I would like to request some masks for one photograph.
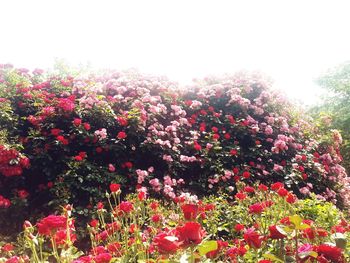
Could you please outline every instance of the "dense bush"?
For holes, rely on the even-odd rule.
[[[261,76],[243,73],[219,78],[210,78],[195,82],[191,87],[182,88],[164,78],[144,76],[134,72],[106,72],[99,74],[71,75],[60,73],[44,73],[38,69],[32,72],[24,69],[15,69],[8,65],[2,65],[0,71],[0,90],[1,112],[0,116],[2,151],[15,153],[10,161],[7,154],[0,155],[1,165],[1,206],[4,225],[18,223],[34,214],[46,214],[63,204],[72,204],[77,214],[88,216],[90,208],[96,206],[111,182],[122,184],[123,194],[137,190],[153,196],[174,199],[186,191],[201,197],[211,194],[236,194],[238,182],[252,183],[260,181],[268,185],[278,181],[284,181],[286,189],[291,190],[300,198],[314,192],[319,199],[330,201],[340,206],[348,206],[350,199],[349,179],[340,163],[341,158],[338,151],[341,138],[337,135],[329,144],[319,144],[315,138],[315,130],[291,105],[269,89],[270,83]],[[7,166],[17,171],[13,173],[3,173]]]
[[[50,215],[39,220],[34,227],[28,220],[24,224],[24,231],[17,246],[10,243],[4,244],[1,262],[11,263],[16,262],[43,262],[80,263],[93,262],[98,263],[121,262],[226,262],[241,263],[304,262],[341,263],[350,262],[349,250],[350,224],[346,221],[343,214],[332,204],[314,199],[298,200],[294,194],[287,191],[282,183],[274,183],[270,188],[262,184],[253,186],[239,185],[239,191],[234,198],[218,197],[210,197],[199,201],[196,196],[185,194],[174,201],[161,201],[149,198],[141,192],[130,196],[121,202],[119,185],[115,184],[110,185],[111,192],[107,195],[108,201],[106,206],[99,202],[94,217],[87,226],[92,246],[84,253],[75,248],[76,238],[74,220],[71,216],[72,206],[65,206],[61,215]]]
[[[317,79],[317,84],[326,91],[322,101],[319,105],[312,107],[310,111],[316,118],[320,120],[321,125],[327,129],[335,129],[339,130],[342,136],[343,140],[342,146],[340,147],[340,151],[343,158],[343,166],[350,172],[350,133],[349,135],[350,126],[350,62],[346,62],[335,67],[329,70],[323,75]]]

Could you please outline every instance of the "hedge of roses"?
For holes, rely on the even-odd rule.
[[[91,207],[95,207],[104,196],[104,192],[111,182],[121,184],[123,193],[130,193],[136,190],[140,193],[174,200],[187,191],[200,197],[212,194],[237,193],[237,183],[244,182],[250,184],[260,181],[267,185],[280,181],[284,182],[286,190],[291,190],[300,198],[315,193],[319,199],[333,202],[342,207],[350,205],[350,185],[339,154],[341,138],[335,130],[332,143],[325,144],[317,140],[316,128],[292,111],[292,106],[269,88],[270,82],[259,75],[241,74],[219,78],[210,78],[194,82],[193,86],[184,88],[164,78],[144,76],[134,72],[104,72],[99,74],[71,75],[64,73],[45,73],[40,70],[15,69],[10,65],[0,65],[0,123],[1,127],[0,170],[0,207],[5,224],[18,223],[35,214],[46,214],[63,204],[72,204],[77,214],[88,216]]]
[[[152,199],[142,194],[132,195],[125,200],[121,200],[120,185],[114,184],[110,186],[111,192],[107,194],[107,206],[100,202],[94,212],[96,216],[86,225],[91,239],[91,246],[84,252],[77,249],[74,245],[77,239],[71,205],[65,206],[62,214],[52,214],[39,220],[35,225],[28,221],[23,223],[24,231],[18,244],[8,243],[0,245],[0,262],[11,263],[42,262],[81,263],[138,262],[186,262],[190,263],[199,262],[265,263],[282,262],[310,263],[314,262],[329,263],[344,263],[350,261],[350,241],[350,224],[333,204],[314,199],[298,200],[294,194],[285,189],[284,183],[273,183],[270,188],[263,184],[253,186],[239,185],[239,192],[233,197],[206,198],[202,200],[188,194],[181,195],[175,202]]]

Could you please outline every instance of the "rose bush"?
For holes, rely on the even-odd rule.
[[[17,222],[17,229],[22,221],[35,215],[48,214],[61,205],[74,204],[76,216],[89,216],[91,208],[104,198],[104,192],[111,182],[120,185],[123,193],[130,193],[137,189],[140,195],[150,195],[174,200],[184,193],[191,193],[203,197],[212,194],[237,194],[237,186],[242,182],[250,184],[260,181],[267,185],[281,181],[285,184],[279,194],[283,196],[292,190],[298,199],[315,193],[318,199],[331,201],[341,207],[347,207],[350,202],[349,179],[340,163],[339,147],[342,137],[334,136],[332,141],[324,143],[317,140],[316,128],[290,104],[269,88],[270,82],[260,75],[243,73],[219,78],[209,78],[197,81],[190,87],[185,89],[164,78],[140,75],[134,72],[109,72],[78,75],[64,72],[48,73],[38,70],[15,69],[10,65],[0,65],[1,149],[7,153],[0,159],[1,211],[2,221],[11,226],[0,231],[13,230],[13,224]],[[264,212],[271,204],[258,202],[250,208],[253,214]],[[238,192],[243,200],[246,193]],[[187,216],[192,217],[197,213],[189,212]],[[288,195],[292,201],[294,196]]]
[[[24,224],[24,231],[20,243],[16,244],[7,243],[2,245],[0,262],[93,262],[97,263],[124,262],[225,262],[241,263],[301,262],[344,263],[350,260],[350,246],[348,241],[350,236],[350,225],[343,214],[332,203],[324,202],[317,207],[321,211],[326,208],[330,210],[329,214],[315,221],[307,216],[308,204],[296,198],[291,199],[287,197],[295,195],[288,190],[286,195],[279,194],[279,189],[285,189],[282,183],[269,188],[264,185],[249,186],[239,185],[239,193],[244,193],[245,197],[240,199],[236,196],[210,197],[200,200],[196,196],[185,194],[173,201],[160,201],[137,193],[128,196],[126,200],[120,201],[121,191],[113,191],[107,194],[107,205],[99,204],[94,211],[94,218],[90,220],[87,227],[91,240],[91,246],[84,251],[78,250],[75,246],[76,241],[74,220],[71,216],[72,206],[64,207],[62,215],[50,215],[40,220],[34,225],[27,221]],[[253,213],[250,208],[257,204],[263,204],[264,209]],[[198,212],[195,217],[193,213],[188,218],[188,207]],[[315,198],[311,198],[311,202],[320,202]]]

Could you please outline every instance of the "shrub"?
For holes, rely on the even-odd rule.
[[[94,213],[94,218],[88,223],[87,228],[91,238],[91,245],[84,254],[73,245],[76,241],[74,220],[71,216],[72,206],[64,207],[62,215],[50,215],[40,220],[34,225],[27,221],[24,224],[24,231],[20,243],[16,245],[7,243],[2,246],[5,262],[76,262],[211,262],[246,262],[250,263],[261,262],[323,262],[344,263],[349,261],[349,240],[350,225],[345,219],[342,213],[326,201],[322,205],[332,208],[333,224],[329,225],[329,220],[322,216],[315,221],[300,215],[306,212],[308,203],[297,199],[293,193],[285,190],[283,182],[268,187],[261,185],[252,186],[240,185],[238,194],[234,198],[228,199],[221,197],[210,197],[200,201],[196,196],[185,194],[173,201],[161,201],[147,197],[141,190],[122,201],[119,186],[115,185],[111,186],[112,192],[107,194],[107,206],[99,203]],[[318,214],[323,213],[322,206],[314,206],[312,210]],[[318,202],[315,198],[308,202]]]
[[[1,179],[3,198],[11,199],[16,206],[1,210],[4,219],[9,218],[9,213],[20,222],[34,214],[46,214],[61,205],[72,204],[79,215],[88,215],[88,208],[96,205],[111,182],[121,184],[123,193],[130,193],[137,189],[142,189],[153,196],[174,199],[186,191],[202,197],[212,194],[233,194],[237,192],[237,185],[242,182],[251,184],[260,181],[267,185],[283,180],[286,190],[291,190],[300,198],[314,192],[319,199],[331,201],[341,207],[349,204],[349,179],[340,164],[339,147],[340,138],[336,137],[328,144],[318,144],[314,127],[302,118],[296,109],[269,88],[269,82],[261,76],[252,74],[239,74],[217,78],[209,78],[195,82],[191,88],[183,89],[167,79],[141,75],[134,72],[109,72],[98,74],[75,75],[43,73],[37,70],[32,72],[3,65],[0,70],[0,98],[5,109],[0,121],[1,129],[5,131],[5,142],[19,150],[21,155],[30,159],[30,168],[23,170],[23,175],[9,178],[2,173]],[[14,165],[12,158],[6,165]],[[21,212],[15,212],[17,206]],[[9,225],[12,221],[4,220]]]

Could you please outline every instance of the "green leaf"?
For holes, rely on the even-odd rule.
[[[206,241],[202,243],[198,246],[198,250],[200,255],[203,256],[209,252],[213,251],[218,249],[218,245],[217,241]]]
[[[284,263],[284,261],[276,256],[272,254],[264,254],[263,257],[270,260],[278,262]]]

